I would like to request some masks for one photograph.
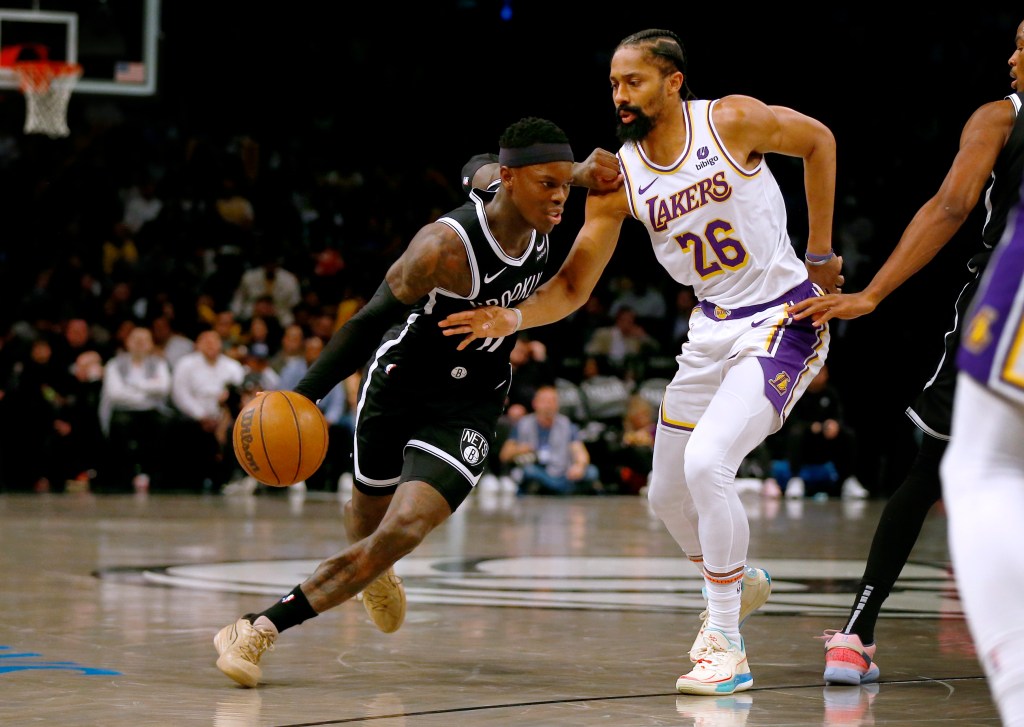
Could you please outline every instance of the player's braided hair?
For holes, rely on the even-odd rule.
[[[526,117],[512,124],[504,131],[499,140],[499,146],[506,149],[527,147],[539,143],[569,143],[569,139],[564,131],[551,121],[536,117]]]
[[[687,81],[687,61],[683,43],[675,33],[669,30],[659,29],[647,29],[628,36],[621,41],[615,50],[627,46],[640,46],[655,65],[659,66],[667,74],[679,71],[685,76],[680,90],[680,95],[683,99],[688,100],[696,98],[695,94],[689,89]]]

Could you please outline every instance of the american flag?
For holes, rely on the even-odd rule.
[[[144,83],[146,74],[145,64],[140,62],[117,62],[115,66],[115,81],[119,83]]]

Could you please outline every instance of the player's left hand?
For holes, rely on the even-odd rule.
[[[496,306],[486,306],[473,309],[455,312],[437,324],[444,329],[443,334],[447,336],[466,334],[465,338],[459,343],[457,350],[463,350],[473,341],[479,338],[497,338],[514,334],[518,323],[517,315],[510,309]]]

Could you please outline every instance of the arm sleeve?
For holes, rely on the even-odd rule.
[[[325,396],[335,385],[360,369],[367,361],[387,329],[407,311],[409,306],[396,298],[385,279],[368,302],[333,335],[316,360],[295,387],[295,391],[316,402]]]

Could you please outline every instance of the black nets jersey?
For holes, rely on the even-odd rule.
[[[938,439],[949,441],[957,377],[956,354],[960,344],[961,328],[987,262],[1006,227],[1008,215],[1018,202],[1020,185],[1024,168],[1024,115],[1020,112],[1024,101],[1024,93],[1014,93],[1005,98],[1013,103],[1016,115],[1015,123],[1010,135],[995,161],[988,185],[983,196],[985,211],[981,240],[982,250],[971,258],[967,266],[972,276],[957,298],[952,328],[944,335],[944,351],[936,369],[913,404],[905,412],[924,433]]]
[[[1021,108],[1024,103],[1024,91],[1005,97],[1013,103],[1016,114],[1016,120],[1010,135],[995,162],[991,176],[991,181],[984,195],[986,214],[982,236],[984,247],[990,250],[997,245],[1005,229],[1008,215],[1018,201],[1021,179],[1024,172],[1024,116],[1021,112]]]
[[[372,376],[386,375],[387,387],[415,387],[422,396],[458,396],[464,393],[484,393],[507,388],[511,380],[509,358],[516,336],[478,339],[463,351],[456,350],[463,336],[444,336],[438,322],[454,312],[487,305],[512,307],[532,294],[540,284],[549,255],[549,236],[535,233],[520,257],[509,257],[489,229],[484,206],[494,193],[474,188],[465,204],[439,218],[437,222],[448,226],[458,234],[465,246],[471,278],[471,291],[464,297],[437,287],[417,303],[404,323],[391,329],[386,335],[371,364]]]

